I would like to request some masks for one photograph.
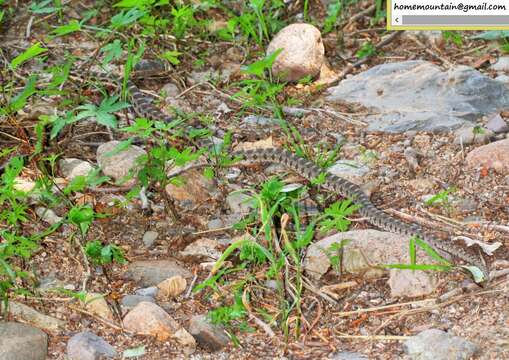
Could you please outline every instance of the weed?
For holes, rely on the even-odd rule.
[[[376,47],[369,41],[363,44],[356,53],[355,55],[360,59],[364,59],[363,58],[372,56],[376,54]]]
[[[331,2],[328,6],[327,11],[327,16],[324,21],[322,33],[326,34],[332,31],[335,27],[337,23],[339,15],[340,15],[341,11],[341,0],[336,0],[335,2]]]
[[[296,337],[300,334],[301,327],[300,320],[302,313],[301,305],[303,297],[304,284],[301,260],[308,245],[312,242],[317,228],[326,231],[333,229],[344,231],[350,224],[348,218],[358,207],[351,204],[350,200],[336,203],[326,209],[324,213],[315,217],[305,227],[301,222],[301,210],[299,204],[306,192],[306,186],[287,187],[281,180],[274,178],[264,183],[259,192],[248,191],[251,195],[251,203],[255,205],[252,214],[247,216],[249,227],[254,238],[238,240],[226,249],[211,271],[210,277],[195,289],[216,288],[213,284],[239,271],[244,271],[242,279],[234,284],[242,288],[236,294],[242,294],[242,305],[239,301],[240,295],[235,296],[233,305],[224,306],[212,311],[211,316],[217,321],[231,325],[231,320],[246,316],[247,302],[251,311],[258,313],[271,324],[279,324],[286,338],[290,337],[292,328]],[[260,277],[260,268],[264,269],[264,279],[274,279],[277,286],[276,292],[278,311],[272,312],[253,306],[258,300],[256,292],[252,292],[250,288],[261,286],[255,284]],[[237,253],[241,264],[234,269],[222,269],[226,259]],[[290,316],[297,320],[293,326],[288,325]],[[294,226],[294,231],[289,230],[290,221]]]
[[[448,44],[453,43],[458,47],[462,47],[463,45],[463,40],[462,33],[458,31],[456,31],[444,30],[443,32],[442,30],[443,37],[446,43]]]
[[[121,264],[125,264],[126,262],[122,249],[115,245],[110,244],[104,245],[100,240],[94,240],[86,243],[85,247],[85,251],[87,255],[92,261],[94,263],[98,265],[103,265],[110,264],[114,262]]]

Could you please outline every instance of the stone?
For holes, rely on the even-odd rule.
[[[222,252],[217,249],[219,244],[216,240],[205,238],[201,238],[186,246],[184,250],[180,252],[180,256],[184,258],[190,258],[197,261],[208,261],[217,260],[221,256]]]
[[[36,214],[45,222],[51,225],[57,224],[58,223],[64,220],[65,219],[61,217],[56,214],[53,210],[43,207],[37,207],[35,210]]]
[[[180,94],[180,91],[178,87],[173,83],[166,83],[162,88],[162,90],[166,95],[168,97],[174,98]]]
[[[227,196],[226,201],[230,209],[234,213],[239,213],[243,215],[249,214],[254,207],[252,196],[250,196],[244,192],[234,191]]]
[[[331,360],[370,360],[365,355],[358,353],[354,352],[342,351],[332,355]]]
[[[44,360],[47,358],[48,344],[48,336],[41,330],[28,325],[14,322],[0,322],[0,359],[5,360]]]
[[[144,245],[147,249],[151,249],[153,247],[156,240],[159,234],[155,231],[148,231],[144,233],[142,240],[144,244]]]
[[[404,344],[404,351],[414,360],[434,360],[445,359],[466,360],[470,359],[479,351],[479,347],[475,344],[462,338],[453,335],[437,329],[428,329],[406,340]]]
[[[492,64],[490,67],[490,69],[501,72],[509,72],[509,56],[501,56],[503,57],[499,57],[496,63]]]
[[[139,165],[137,163],[137,159],[146,155],[146,151],[139,147],[134,145],[132,145],[121,151],[117,151],[116,149],[120,143],[119,141],[110,141],[103,144],[98,147],[96,157],[99,165],[105,175],[110,177],[117,181],[123,181],[132,172],[134,177],[139,169]]]
[[[190,318],[189,331],[196,340],[200,346],[211,351],[218,351],[220,350],[229,344],[230,340],[223,327],[213,324],[208,320],[206,315],[197,315]]]
[[[133,280],[142,286],[145,287],[155,286],[164,280],[173,276],[179,275],[185,278],[192,278],[193,274],[186,269],[179,265],[177,261],[173,259],[168,259],[166,260],[149,260],[135,261],[129,264],[128,268],[125,274],[127,279]]]
[[[67,344],[67,354],[68,360],[97,360],[107,358],[115,358],[117,355],[117,351],[110,344],[100,337],[91,332],[87,331],[75,334],[72,338],[70,338]]]
[[[165,341],[175,337],[179,338],[182,345],[195,347],[195,342],[191,335],[184,330],[169,314],[156,304],[149,302],[141,302],[124,317],[123,322],[125,329],[143,335],[147,335],[155,337],[158,341]]]
[[[51,332],[56,332],[60,331],[65,328],[66,322],[60,319],[50,316],[43,314],[32,308],[24,304],[18,302],[10,301],[8,306],[10,314],[31,324],[41,329]]]
[[[415,37],[419,40],[429,45],[440,47],[443,45],[444,41],[442,31],[438,30],[418,30],[408,31],[408,30],[402,35],[407,38]]]
[[[16,177],[14,180],[13,188],[18,191],[25,193],[28,193],[36,188],[36,183],[28,178]]]
[[[505,85],[509,85],[509,76],[504,74],[498,76],[493,80],[503,83]]]
[[[347,102],[358,103],[369,108],[372,114],[365,119],[368,124],[367,131],[382,131],[396,133],[401,133],[412,130],[421,131],[447,131],[464,126],[472,126],[474,121],[508,107],[509,103],[509,90],[505,85],[486,76],[474,69],[466,66],[456,66],[447,71],[443,71],[432,63],[420,60],[413,60],[376,65],[368,70],[344,80],[336,86],[328,89],[327,101],[341,103]]]
[[[146,296],[150,297],[155,298],[159,290],[156,286],[150,286],[152,287],[143,288],[135,290],[135,294],[138,295],[142,296]]]
[[[202,171],[196,170],[191,170],[186,172],[184,179],[185,183],[177,185],[172,184],[168,184],[165,189],[166,193],[174,199],[183,203],[188,203],[192,208],[198,204],[205,202],[211,198],[218,196],[217,185],[215,181],[204,176]]]
[[[59,167],[62,174],[67,180],[71,180],[78,176],[87,176],[89,172],[94,169],[92,165],[88,162],[80,159],[72,158],[66,158],[59,160]]]
[[[436,290],[438,284],[436,276],[432,273],[423,271],[417,271],[405,269],[391,269],[388,283],[390,287],[392,297],[416,297],[428,295],[432,293]]]
[[[242,123],[249,126],[264,126],[278,125],[281,121],[275,118],[270,118],[261,116],[253,115],[248,115],[242,119]]]
[[[154,297],[149,296],[137,295],[130,295],[130,294],[122,297],[120,304],[123,310],[129,310],[133,308],[137,305],[142,302],[151,302],[155,303],[155,301]]]
[[[181,276],[177,275],[163,281],[157,285],[159,290],[157,294],[157,298],[160,299],[165,300],[174,298],[181,294],[185,291],[187,287],[187,283],[186,279]]]
[[[490,118],[486,124],[486,128],[491,131],[495,133],[502,133],[509,132],[509,127],[506,121],[501,117],[499,113],[496,114]]]
[[[333,165],[329,167],[327,171],[337,176],[348,180],[359,185],[363,183],[362,179],[369,171],[369,167],[356,161],[343,159],[338,161]]]
[[[85,306],[87,310],[96,315],[104,319],[111,321],[114,319],[113,314],[110,308],[103,295],[98,293],[87,293],[85,300]]]
[[[475,127],[471,126],[469,127],[461,128],[455,131],[455,135],[454,144],[461,144],[465,145],[478,144],[484,144],[488,143],[493,135],[493,131],[480,127]]]
[[[479,168],[491,168],[500,173],[505,174],[509,173],[509,139],[505,139],[481,146],[468,153],[466,157],[466,161],[469,167],[478,169]]]
[[[332,235],[311,244],[308,248],[304,261],[304,268],[309,275],[315,278],[319,278],[328,271],[331,265],[330,257],[338,255],[337,252],[332,252],[331,245],[335,244],[342,245],[343,254],[342,262],[343,270],[349,273],[359,273],[368,278],[379,277],[385,275],[387,270],[380,269],[379,265],[398,264],[406,264],[410,263],[410,257],[408,251],[409,241],[408,237],[398,234],[370,229],[366,230],[353,230]],[[434,264],[433,260],[418,248],[416,257],[426,264]]]
[[[317,28],[312,25],[303,23],[296,23],[287,26],[278,32],[268,46],[266,53],[268,55],[279,49],[283,49],[274,62],[272,68],[273,75],[280,76],[287,81],[297,81],[306,76],[314,77],[319,74],[321,68],[324,62],[324,55],[325,51],[320,32]]]

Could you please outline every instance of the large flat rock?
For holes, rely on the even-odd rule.
[[[369,115],[366,119],[369,131],[382,131],[396,133],[412,130],[423,131],[446,131],[473,123],[481,117],[509,107],[509,89],[502,83],[494,80],[467,66],[457,66],[447,71],[443,71],[437,66],[427,61],[415,60],[378,65],[364,72],[344,80],[338,86],[329,89],[328,102],[345,102],[358,103],[371,109],[375,114]]]

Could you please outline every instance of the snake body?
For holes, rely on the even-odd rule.
[[[447,260],[451,261],[456,258],[479,268],[484,273],[484,278],[488,279],[488,269],[484,260],[480,253],[471,253],[464,248],[453,243],[444,241],[425,231],[417,224],[404,222],[387,214],[376,207],[358,185],[328,172],[326,178],[322,186],[327,189],[350,199],[360,206],[359,213],[371,224],[383,230],[404,235],[409,237],[417,236],[431,247]],[[309,180],[317,178],[324,170],[311,161],[300,157],[284,149],[274,148],[261,148],[257,149],[235,151],[231,155],[235,157],[239,157],[248,162],[268,162],[281,164]],[[129,96],[134,110],[138,116],[159,121],[169,122],[174,119],[153,105],[132,80],[128,80],[127,85]],[[147,66],[150,72],[151,65]]]

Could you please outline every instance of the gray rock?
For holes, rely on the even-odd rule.
[[[66,158],[59,160],[59,167],[61,172],[63,176],[70,180],[78,176],[86,176],[89,172],[93,170],[93,166],[89,163],[80,159],[72,158]]]
[[[135,294],[137,295],[150,297],[155,298],[159,290],[157,287],[158,286],[150,286],[152,287],[143,288],[135,290]]]
[[[506,85],[509,85],[509,76],[504,74],[498,76],[493,80],[498,81]]]
[[[168,83],[164,85],[162,89],[166,95],[168,97],[175,98],[180,92],[179,88],[173,83]]]
[[[212,324],[210,323],[205,315],[199,315],[193,316],[190,320],[189,331],[191,334],[201,346],[212,351],[217,351],[228,345],[230,340],[223,328],[221,326]]]
[[[37,207],[35,210],[36,213],[42,220],[51,225],[53,225],[63,220],[63,218],[58,216],[53,210],[45,208],[46,207]]]
[[[509,56],[502,56],[504,57],[499,57],[497,62],[491,65],[490,68],[493,70],[501,72],[505,72],[509,71]]]
[[[250,115],[243,118],[242,122],[247,125],[252,126],[260,126],[277,125],[279,124],[279,120],[274,118],[263,117],[263,116]]]
[[[145,247],[149,249],[153,247],[156,240],[159,234],[155,231],[148,231],[144,233],[143,238],[142,240],[145,246]]]
[[[127,295],[123,297],[122,297],[120,306],[121,305],[124,311],[125,310],[129,310],[133,308],[138,304],[141,302],[151,302],[155,303],[155,299],[154,298],[150,296],[134,295]]]
[[[66,326],[66,322],[57,318],[43,314],[32,308],[28,306],[18,302],[11,301],[9,304],[9,313],[12,315],[24,320],[37,327],[49,331],[57,331],[61,330]]]
[[[356,161],[352,160],[338,160],[335,164],[328,168],[328,172],[333,174],[339,177],[344,178],[358,184],[362,183],[362,177],[369,172],[369,167]]]
[[[166,260],[150,260],[136,261],[129,264],[128,269],[125,274],[126,278],[135,281],[145,287],[154,286],[166,279],[176,275],[179,275],[185,278],[191,278],[192,274],[186,269],[179,265],[177,261],[172,259]]]
[[[82,332],[75,335],[67,342],[67,355],[69,360],[98,360],[104,358],[113,358],[117,356],[116,350],[102,338],[88,331],[86,332]]]
[[[470,126],[470,127],[461,128],[455,131],[455,135],[454,144],[461,144],[465,145],[478,144],[484,144],[488,143],[493,133],[492,131],[484,128],[478,127],[474,127]]]
[[[239,213],[243,215],[249,214],[254,207],[252,201],[252,197],[245,193],[236,191],[231,193],[227,196],[226,201],[230,209],[234,213]]]
[[[331,360],[370,360],[364,355],[359,353],[353,352],[343,351],[332,355]]]
[[[222,220],[218,218],[217,218],[215,219],[210,220],[207,224],[208,229],[211,230],[219,229],[225,226]]]
[[[25,324],[23,324],[12,322],[0,322],[0,359],[5,360],[45,360],[47,356],[48,337],[43,331]]]
[[[427,131],[446,131],[466,125],[484,116],[509,106],[509,90],[504,84],[489,78],[471,67],[458,66],[446,72],[430,62],[416,60],[378,65],[364,72],[344,80],[337,86],[329,89],[329,95],[326,99],[331,102],[354,102],[370,108],[379,113],[367,117],[368,131],[404,132],[410,130]]]
[[[137,146],[133,145],[122,151],[118,151],[116,150],[120,142],[118,141],[110,141],[99,146],[96,155],[98,163],[104,174],[112,178],[117,181],[122,180],[130,174],[130,172],[135,172],[138,168],[137,159],[141,156],[146,155],[146,151]]]
[[[505,120],[497,113],[489,119],[486,125],[486,128],[494,132],[495,133],[504,133],[509,131],[509,127]]]
[[[404,344],[405,352],[414,360],[447,360],[451,359],[458,360],[466,360],[471,358],[479,349],[477,345],[460,337],[458,337],[437,329],[430,329],[422,332],[417,335],[410,338]]]

